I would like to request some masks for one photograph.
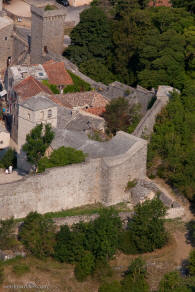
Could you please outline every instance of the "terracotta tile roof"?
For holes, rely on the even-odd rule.
[[[99,93],[95,91],[86,91],[88,92],[83,92],[69,93],[65,94],[55,95],[57,97],[61,100],[62,103],[65,102],[69,103],[72,107],[81,107],[87,105],[94,108],[99,107],[106,106],[109,102],[106,98]]]
[[[57,85],[69,85],[73,84],[72,78],[71,77],[65,68],[65,66],[63,62],[56,62],[52,60],[50,60],[43,64],[43,66],[48,76],[48,79],[49,83]]]
[[[148,5],[151,7],[153,6],[156,7],[162,6],[171,7],[172,5],[171,6],[171,1],[169,0],[155,0],[157,1],[151,0]]]
[[[44,92],[48,94],[52,94],[52,93],[48,87],[44,85],[40,82],[31,76],[29,76],[14,87],[14,89],[16,92],[19,97],[20,95],[21,100],[24,100],[28,98],[36,95],[41,92]]]
[[[66,94],[62,94],[56,95],[51,97],[53,101],[60,105],[71,108],[76,107],[81,108],[86,106],[89,108],[85,110],[93,114],[97,115],[101,115],[105,110],[106,105],[110,102],[109,101],[99,93],[95,91],[88,91],[86,92],[81,92]]]
[[[59,95],[53,96],[55,95],[51,95],[49,96],[48,96],[52,101],[61,106],[62,106],[72,109],[72,106],[64,100],[60,98],[62,97]]]

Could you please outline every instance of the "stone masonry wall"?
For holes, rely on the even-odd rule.
[[[13,24],[8,24],[10,25],[4,26],[4,27],[0,29],[0,67],[1,69],[6,68],[7,64],[7,61],[8,57],[12,57],[13,41],[12,36],[13,28]]]
[[[88,204],[93,204],[99,202],[108,205],[115,204],[124,201],[129,200],[128,195],[125,191],[125,188],[129,179],[144,177],[145,173],[145,167],[147,143],[143,141],[143,144],[135,143],[132,148],[132,153],[130,150],[122,155],[120,155],[110,158],[105,158],[89,159],[86,163],[72,165],[50,169],[42,174],[30,175],[19,181],[8,184],[4,184],[0,186],[0,218],[5,219],[11,217],[20,218],[24,217],[31,211],[36,211],[40,213],[53,212],[77,207]]]
[[[155,122],[157,116],[166,105],[167,104],[169,100],[170,94],[174,89],[172,87],[168,86],[159,86],[156,96],[157,96],[157,98],[151,109],[147,111],[144,117],[143,117],[134,131],[133,134],[134,135],[138,137],[147,136],[151,134],[152,133]]]

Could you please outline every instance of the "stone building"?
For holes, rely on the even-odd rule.
[[[4,15],[3,11],[2,10],[2,0],[0,0],[0,70],[6,68],[8,60],[11,60],[13,48],[13,40],[12,36],[13,32],[13,22],[11,19]]]
[[[61,55],[63,51],[64,47],[64,23],[66,14],[66,10],[63,9],[47,10],[43,7],[38,7],[32,6],[31,9],[32,16],[31,35],[31,49],[30,54],[31,60],[31,64],[37,64],[42,63],[42,55],[47,54],[49,50],[56,54]]]
[[[22,146],[26,143],[26,135],[30,133],[30,132],[36,125],[41,123],[46,124],[51,124],[52,127],[55,128],[57,127],[57,105],[50,100],[46,97],[42,95],[37,95],[21,102],[18,106],[18,132],[17,136],[18,136],[17,146],[16,151],[17,149],[17,164],[18,168],[22,169],[27,171],[31,169],[31,165],[26,161],[26,155],[22,150]]]

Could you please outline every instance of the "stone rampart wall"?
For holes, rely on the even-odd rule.
[[[138,142],[133,145],[128,152],[120,155],[109,158],[104,158],[90,159],[84,163],[49,169],[42,174],[30,175],[19,181],[8,184],[4,184],[0,186],[0,218],[5,219],[12,216],[16,218],[23,218],[31,211],[35,211],[42,213],[59,211],[63,209],[69,209],[88,204],[93,204],[99,202],[108,205],[115,204],[120,202],[129,200],[128,194],[125,190],[128,180],[145,176],[145,167],[147,147],[147,143],[143,142]]]

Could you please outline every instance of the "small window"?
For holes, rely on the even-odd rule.
[[[7,40],[7,37],[5,37],[5,40]]]
[[[51,118],[52,116],[52,110],[50,110],[52,109],[48,110],[48,118]]]
[[[40,113],[40,119],[43,120],[44,118],[44,112],[42,110]]]
[[[0,144],[3,144],[3,141],[0,141]]]
[[[30,121],[30,114],[29,112],[27,116]]]

